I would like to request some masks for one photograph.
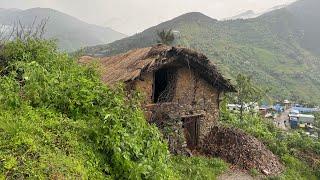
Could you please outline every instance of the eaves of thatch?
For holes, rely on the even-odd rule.
[[[110,85],[120,82],[128,82],[136,80],[145,73],[153,72],[161,68],[176,66],[184,66],[194,70],[200,74],[200,76],[213,86],[222,91],[231,92],[236,91],[230,80],[225,78],[218,70],[217,66],[204,55],[188,48],[167,46],[158,44],[156,46],[132,50],[126,53],[120,54],[115,56],[100,58],[98,63],[101,63],[103,71],[102,78],[104,82]],[[87,64],[95,58],[84,56],[78,61],[81,63]]]

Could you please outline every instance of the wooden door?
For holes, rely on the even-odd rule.
[[[198,145],[199,137],[199,123],[200,117],[198,116],[193,116],[195,117],[190,117],[184,118],[182,119],[183,123],[183,126],[186,139],[188,148],[192,149],[196,147]]]

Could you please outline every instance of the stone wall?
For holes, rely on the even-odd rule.
[[[175,92],[174,97],[172,102],[159,104],[153,104],[152,98],[153,84],[153,73],[149,73],[144,75],[140,79],[135,82],[135,89],[143,93],[145,100],[141,103],[145,105],[145,112],[148,119],[152,121],[152,115],[159,111],[166,112],[172,116],[182,117],[186,116],[195,115],[201,115],[200,122],[200,127],[199,131],[200,143],[205,136],[209,133],[210,129],[215,123],[219,117],[219,92],[203,79],[199,75],[193,71],[187,68],[183,67],[177,69],[177,75]]]

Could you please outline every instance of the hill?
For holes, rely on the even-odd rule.
[[[175,44],[193,48],[202,52],[217,63],[224,67],[226,73],[234,77],[240,72],[253,77],[254,81],[263,87],[272,87],[270,95],[275,99],[282,100],[288,98],[295,100],[299,100],[316,103],[320,103],[320,67],[318,55],[320,51],[317,49],[320,45],[319,40],[320,36],[316,36],[315,33],[318,25],[314,23],[316,17],[320,17],[320,13],[314,9],[319,2],[316,0],[301,0],[285,8],[272,11],[256,18],[241,20],[218,21],[200,13],[195,12],[186,14],[148,29],[139,34],[105,45],[101,45],[87,48],[85,52],[90,55],[103,56],[108,56],[123,52],[135,48],[139,48],[149,46],[155,44],[157,40],[156,31],[164,29],[173,29],[176,34],[176,40]],[[301,21],[306,18],[308,21]]]
[[[31,26],[36,17],[36,23],[40,23],[41,20],[48,18],[46,29],[46,38],[53,38],[58,40],[58,44],[61,49],[69,51],[73,51],[82,47],[87,46],[91,46],[105,43],[109,43],[122,38],[126,36],[109,28],[89,24],[78,19],[58,11],[52,9],[42,8],[35,8],[31,9],[24,10],[14,9],[6,9],[0,10],[0,24],[4,25],[11,26],[18,21],[21,21],[22,25]]]

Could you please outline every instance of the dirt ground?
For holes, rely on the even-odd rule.
[[[260,180],[264,178],[258,176],[256,177],[252,177],[248,172],[239,170],[229,170],[229,171],[221,175],[216,179],[219,180]]]
[[[292,110],[290,109],[287,110],[276,117],[275,122],[276,126],[282,129],[282,130],[286,130],[290,129],[289,126],[290,126],[289,121],[289,117],[288,119],[289,112]],[[287,123],[284,123],[285,122]]]

